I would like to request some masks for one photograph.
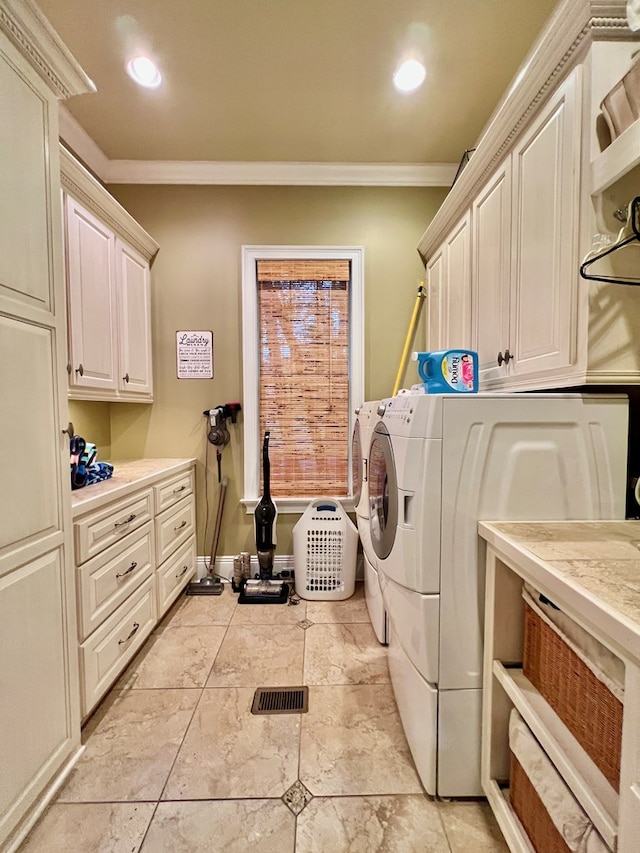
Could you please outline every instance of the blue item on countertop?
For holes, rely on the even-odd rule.
[[[93,484],[110,478],[113,474],[114,467],[111,464],[103,462],[97,462],[87,467],[86,480],[87,485]]]
[[[412,359],[418,361],[418,372],[424,384],[425,391],[432,394],[451,393],[478,393],[478,356],[475,351],[460,349],[451,349],[434,352],[413,352]]]

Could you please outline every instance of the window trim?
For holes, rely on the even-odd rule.
[[[259,500],[260,467],[259,406],[258,388],[259,374],[259,349],[258,294],[256,270],[256,260],[319,259],[346,259],[351,262],[349,368],[349,435],[353,433],[355,409],[364,399],[364,246],[242,246],[243,409],[244,441],[244,496],[241,502],[248,513],[252,513]],[[302,513],[313,498],[277,497],[278,511],[284,513]],[[348,443],[349,499],[339,498],[346,510],[353,510],[353,484],[351,480],[351,442]]]

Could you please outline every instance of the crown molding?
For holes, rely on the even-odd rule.
[[[615,0],[606,3],[589,0],[564,0],[556,8],[479,137],[474,153],[418,244],[418,249],[425,262],[439,245],[464,209],[469,206],[485,182],[506,154],[534,114],[572,68],[583,59],[594,40],[618,40],[629,39],[631,35],[626,18],[626,0]]]
[[[59,148],[60,155],[61,185],[67,192],[87,207],[107,225],[148,260],[152,259],[159,249],[159,245],[108,192],[102,184],[61,144]]]
[[[424,164],[371,164],[256,162],[165,161],[110,160],[62,103],[59,108],[60,136],[68,148],[105,184],[246,185],[354,186],[411,187],[451,187],[458,165],[447,163]]]
[[[458,164],[443,163],[429,164],[393,164],[266,162],[161,161],[111,160],[108,165],[105,182],[117,184],[258,185],[321,186],[369,186],[400,187],[451,186]]]
[[[96,91],[95,86],[69,51],[36,4],[30,0],[3,0],[0,6],[0,31],[5,33],[58,98],[66,99],[72,96]]]

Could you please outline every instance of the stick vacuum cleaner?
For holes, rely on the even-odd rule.
[[[275,604],[288,602],[289,588],[286,582],[273,576],[273,567],[276,541],[275,530],[277,510],[270,494],[270,476],[269,443],[270,431],[265,431],[262,454],[263,472],[263,494],[254,512],[256,542],[259,570],[259,578],[245,580],[242,584],[238,604]]]

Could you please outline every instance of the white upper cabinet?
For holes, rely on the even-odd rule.
[[[596,384],[640,384],[640,288],[589,282],[580,277],[580,266],[596,233],[606,230],[615,238],[619,224],[611,217],[614,210],[639,192],[640,159],[634,142],[637,122],[601,153],[596,143],[600,101],[627,69],[639,39],[627,29],[625,0],[611,0],[605,17],[596,0],[562,0],[482,133],[473,154],[417,246],[429,270],[440,268],[440,314],[430,317],[429,338],[449,345],[454,315],[450,307],[461,302],[455,288],[469,288],[471,305],[471,346],[479,352],[480,390],[538,390]],[[471,238],[465,242],[471,276],[459,257],[453,281],[447,263],[452,231],[470,214]],[[454,302],[442,302],[447,292]]]
[[[69,396],[74,399],[152,402],[152,363],[150,263],[158,248],[157,244],[106,191],[65,149],[61,147],[62,175],[64,194],[68,315],[68,352]]]
[[[470,217],[467,213],[455,226],[445,239],[442,246],[427,265],[427,351],[455,348],[469,348],[471,339],[470,227]]]
[[[563,83],[517,145],[512,155],[513,212],[510,325],[509,348],[513,358],[505,367],[514,378],[531,374],[549,376],[558,371],[570,372],[575,359],[578,273],[577,264],[577,212],[579,208],[580,147],[579,72],[577,67]]]
[[[66,196],[66,256],[69,334],[69,383],[71,388],[86,388],[115,392],[118,387],[116,371],[117,325],[115,275],[115,235],[95,216],[70,196]]]
[[[473,204],[472,213],[473,232],[472,241],[472,281],[473,325],[472,346],[478,353],[480,382],[487,382],[494,378],[502,379],[504,359],[509,360],[511,291],[510,284],[511,249],[511,161],[509,157],[484,188]]]

